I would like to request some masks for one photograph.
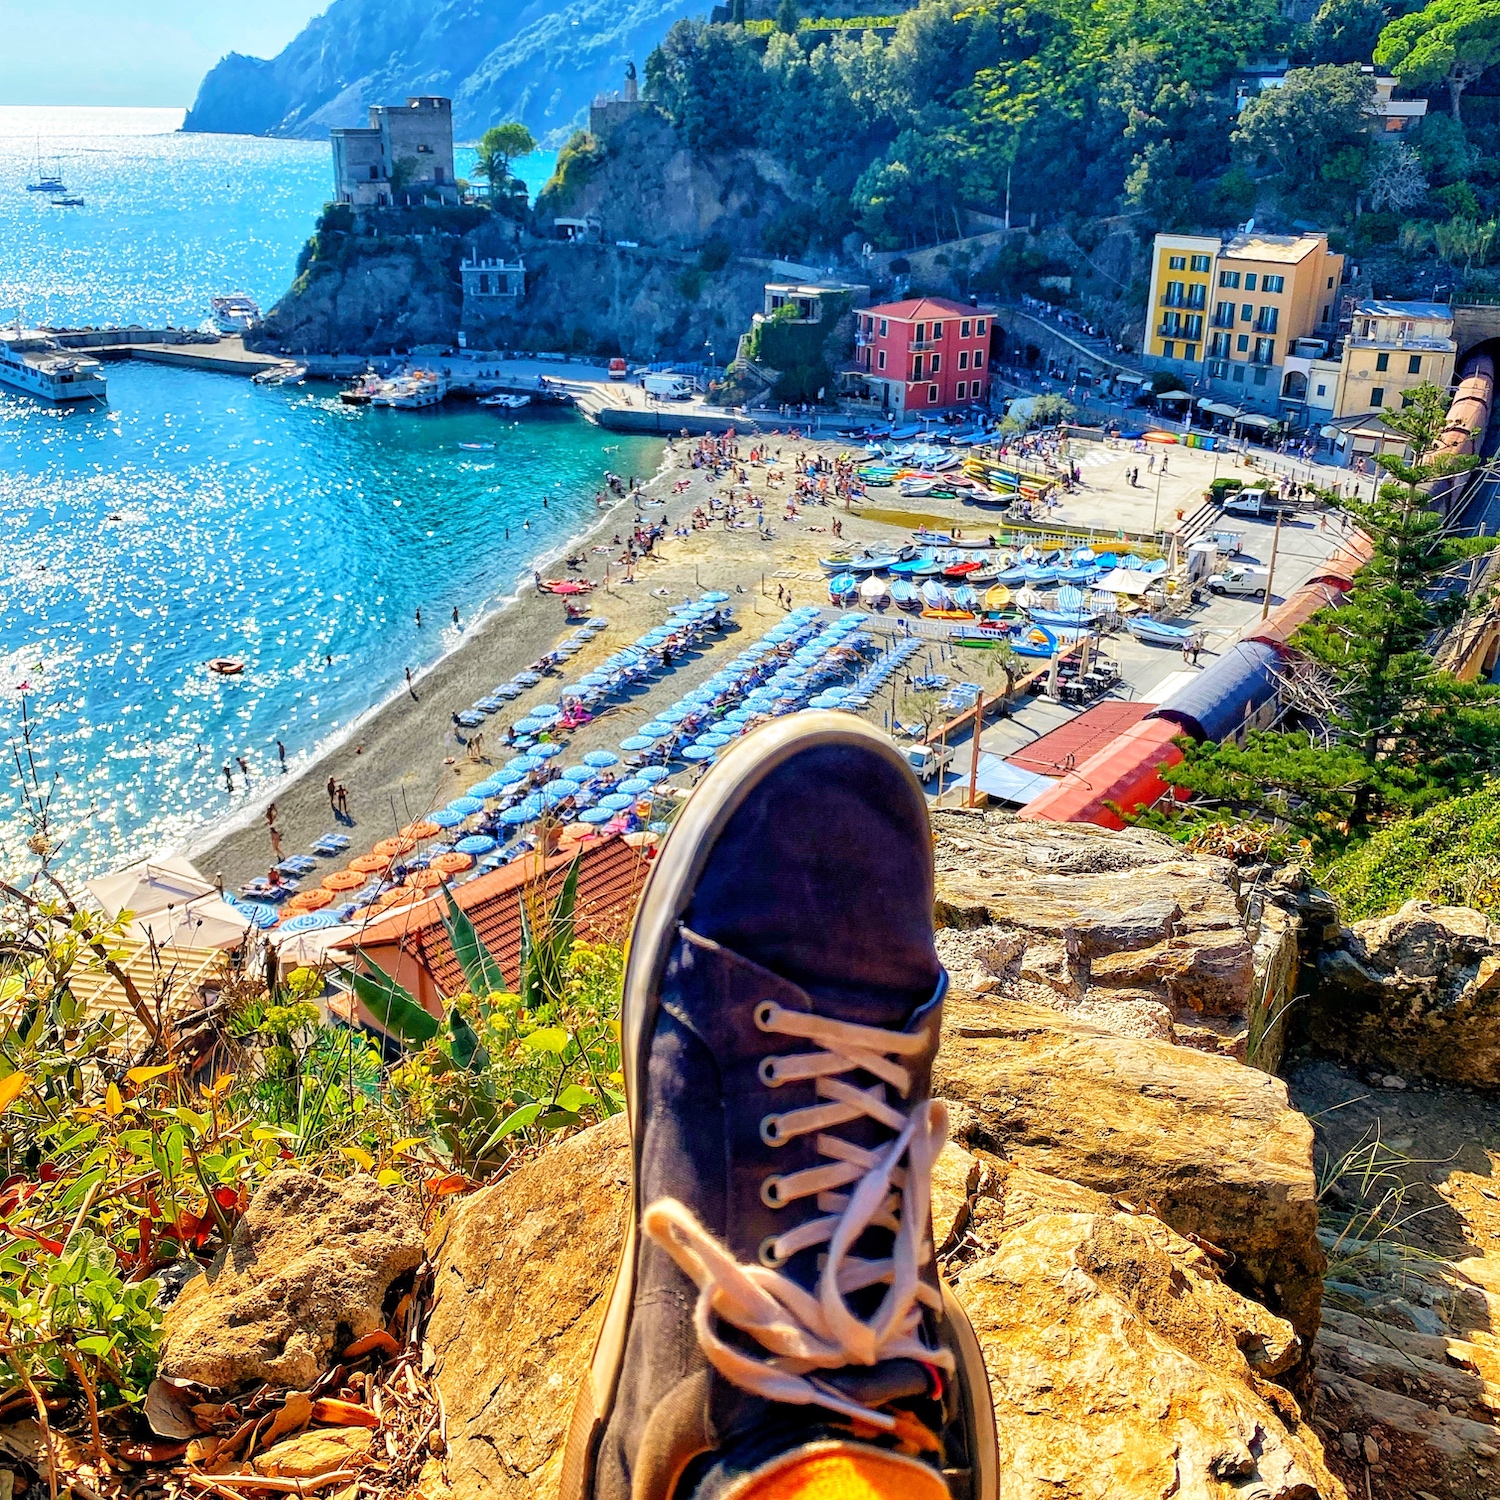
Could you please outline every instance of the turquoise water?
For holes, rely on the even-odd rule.
[[[462,638],[450,621],[455,604],[467,626],[508,596],[533,563],[591,523],[602,471],[647,475],[656,466],[659,442],[614,438],[567,413],[532,410],[514,422],[467,405],[411,414],[343,407],[333,387],[260,388],[240,379],[133,363],[110,364],[108,409],[61,411],[0,390],[0,870],[17,867],[29,828],[10,751],[28,715],[34,761],[70,871],[85,875],[189,838],[208,821],[243,811],[274,771],[278,736],[296,765],[348,733],[351,723]],[[0,145],[0,312],[67,322],[198,321],[212,292],[241,287],[267,302],[283,287],[325,188],[327,149],[294,142],[94,132],[64,165],[69,185],[91,200],[87,216],[65,217],[23,190],[34,160],[33,131],[16,134],[14,118],[59,112],[3,110]],[[253,770],[248,793],[236,768],[234,799],[224,797],[221,764],[243,754]],[[222,654],[246,659],[244,678],[218,679],[203,664]],[[95,112],[141,127],[163,112]],[[461,441],[495,442],[494,452],[462,452]]]

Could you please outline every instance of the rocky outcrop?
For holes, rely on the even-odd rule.
[[[934,1092],[954,1103],[954,1134],[963,1144],[1149,1209],[1177,1233],[1201,1239],[1227,1255],[1229,1280],[1289,1321],[1300,1337],[1304,1362],[1317,1333],[1324,1255],[1317,1239],[1317,1187],[1312,1165],[1312,1127],[1289,1103],[1284,1083],[1255,1069],[1164,1042],[1123,1037],[1080,1018],[1012,1002],[954,996],[945,1013],[945,1032],[934,1075]]]
[[[409,1205],[362,1173],[335,1184],[298,1170],[275,1173],[256,1194],[228,1244],[205,1273],[190,1280],[165,1314],[160,1375],[225,1390],[256,1379],[295,1389],[307,1389],[328,1366],[336,1350],[386,1326],[386,1299],[396,1279],[420,1266],[425,1250],[419,1222]]]
[[[368,105],[401,103],[411,94],[442,94],[452,97],[457,137],[475,140],[488,126],[508,120],[523,120],[537,136],[559,142],[580,120],[595,94],[619,87],[625,63],[633,58],[640,66],[674,21],[698,9],[682,0],[568,0],[549,6],[473,5],[464,0],[336,0],[271,61],[230,54],[206,76],[184,126],[186,130],[325,138],[329,126],[365,125]]]
[[[1314,1045],[1345,1060],[1407,1075],[1419,1075],[1468,1086],[1493,1087],[1500,1083],[1500,929],[1477,911],[1413,900],[1393,915],[1357,923],[1318,958],[1319,985],[1308,1020]]]
[[[983,1347],[998,1418],[1007,1496],[1133,1500],[1242,1494],[1270,1500],[1344,1500],[1291,1396],[1273,1381],[1295,1365],[1301,1347],[1292,1327],[1227,1286],[1213,1254],[1188,1242],[1150,1214],[1126,1212],[1103,1194],[989,1156],[949,1149],[935,1174],[935,1235],[948,1248],[948,1275],[970,1312]],[[627,1214],[629,1159],[623,1120],[619,1116],[562,1144],[455,1210],[432,1244],[439,1301],[429,1328],[436,1380],[448,1412],[451,1493],[521,1500],[556,1495],[560,1451],[580,1377],[592,1351]]]
[[[1140,830],[1113,832],[1095,827],[1020,821],[1002,812],[937,811],[938,949],[961,988],[1046,1006],[1094,1021],[1122,1034],[1178,1042],[1275,1069],[1279,1032],[1267,1025],[1264,1010],[1281,988],[1268,982],[1287,968],[1287,954],[1242,903],[1238,870],[1229,860],[1192,854],[1162,836]]]

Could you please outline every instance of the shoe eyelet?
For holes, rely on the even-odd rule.
[[[783,1136],[780,1131],[782,1117],[778,1115],[767,1115],[760,1123],[760,1135],[763,1142],[770,1147],[778,1147],[784,1145],[788,1137]]]
[[[778,1087],[782,1081],[778,1073],[777,1066],[779,1059],[772,1057],[767,1057],[761,1060],[758,1071],[759,1077],[763,1085],[773,1088]]]
[[[773,1001],[763,1001],[755,1007],[754,1014],[755,1022],[758,1028],[764,1031],[770,1030],[770,1024],[773,1019],[777,1007]]]
[[[786,1258],[779,1256],[776,1252],[778,1241],[776,1236],[769,1236],[761,1242],[758,1252],[758,1258],[761,1264],[770,1269],[779,1269],[786,1264]]]
[[[767,1207],[775,1209],[785,1206],[785,1202],[780,1196],[781,1177],[772,1175],[763,1180],[760,1191],[760,1196]]]

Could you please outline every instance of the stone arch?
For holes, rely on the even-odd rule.
[[[1306,401],[1307,393],[1307,379],[1305,373],[1297,370],[1289,370],[1284,377],[1281,393],[1283,399],[1300,402]]]

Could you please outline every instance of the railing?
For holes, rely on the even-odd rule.
[[[941,348],[942,340],[927,339],[925,340],[913,340],[909,346],[910,352],[924,352]]]
[[[1169,308],[1180,308],[1201,311],[1206,309],[1206,297],[1201,296],[1194,298],[1191,294],[1183,295],[1165,294],[1161,299],[1161,306]]]
[[[1388,347],[1400,350],[1431,352],[1454,352],[1457,347],[1455,340],[1423,337],[1411,338],[1384,339],[1375,337],[1351,337],[1345,341],[1349,346],[1361,348],[1372,348]]]

